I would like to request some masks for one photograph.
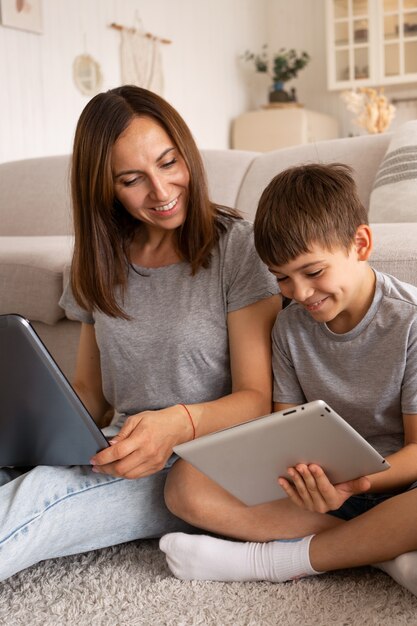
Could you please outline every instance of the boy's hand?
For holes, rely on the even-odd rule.
[[[348,498],[355,494],[367,491],[370,487],[370,482],[368,478],[364,477],[338,484],[332,485],[321,467],[314,464],[309,465],[299,464],[297,466],[288,469],[288,473],[294,483],[292,484],[286,479],[281,477],[277,480],[292,502],[299,507],[313,512],[326,513],[329,511],[337,510]]]

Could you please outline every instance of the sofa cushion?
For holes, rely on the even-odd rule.
[[[63,290],[63,267],[70,262],[72,257],[73,236],[6,236],[0,237],[0,314],[17,313],[31,320],[52,324],[65,317],[64,311],[57,305]]]
[[[297,165],[311,163],[326,163],[337,162],[344,163],[353,167],[360,198],[367,208],[369,203],[369,195],[378,166],[387,148],[390,139],[389,135],[367,136],[323,141],[264,153],[256,157],[252,163],[240,189],[237,202],[237,206],[245,215],[247,219],[253,220],[261,193],[274,176],[286,168]]]
[[[62,155],[22,160],[0,164],[0,236],[9,235],[13,236],[26,235],[63,235],[72,233],[72,220],[70,206],[69,167],[70,159],[68,155]]]
[[[218,204],[231,207],[236,208],[239,191],[245,176],[251,164],[258,155],[256,152],[233,150],[202,150],[201,152],[207,177],[210,197],[212,201]]]
[[[399,279],[417,286],[417,223],[390,223],[380,224],[372,224],[372,229],[374,237],[374,249],[370,261],[371,265],[378,270],[393,275]]]
[[[370,198],[369,218],[371,222],[385,223],[390,222],[417,222],[417,120],[413,120],[402,125],[393,135],[385,156],[379,167],[374,183]]]

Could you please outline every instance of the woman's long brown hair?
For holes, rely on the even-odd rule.
[[[201,156],[189,129],[179,114],[169,103],[150,91],[134,86],[124,86],[97,95],[87,104],[80,117],[76,129],[72,161],[71,180],[75,241],[71,275],[71,285],[76,301],[84,308],[90,311],[97,309],[110,316],[129,319],[121,305],[127,282],[128,268],[128,247],[135,230],[141,225],[124,208],[115,196],[111,164],[111,151],[116,141],[134,117],[148,117],[160,124],[174,143],[185,162],[190,176],[189,197],[185,222],[177,231],[177,247],[181,258],[189,263],[193,276],[199,269],[209,267],[212,250],[225,226],[221,216],[239,218],[238,212],[231,209],[216,207],[209,199],[204,169]]]

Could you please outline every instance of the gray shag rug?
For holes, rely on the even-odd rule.
[[[0,584],[0,624],[6,626],[177,626],[200,625],[267,626],[271,625],[296,626],[369,626],[410,626],[417,625],[417,598],[397,584],[385,574],[372,568],[342,571],[282,584],[257,583],[184,582],[173,578],[155,539],[131,543],[74,556],[46,561],[14,576]]]

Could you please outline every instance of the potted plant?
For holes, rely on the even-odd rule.
[[[311,58],[309,54],[305,51],[299,53],[294,49],[288,49],[282,48],[276,53],[270,57],[268,53],[268,46],[264,43],[261,53],[255,54],[248,50],[243,54],[242,58],[246,61],[253,62],[256,72],[265,73],[271,78],[271,89],[269,95],[270,102],[289,102],[296,100],[294,88],[291,94],[284,90],[284,84],[297,76],[299,71],[307,65]]]

